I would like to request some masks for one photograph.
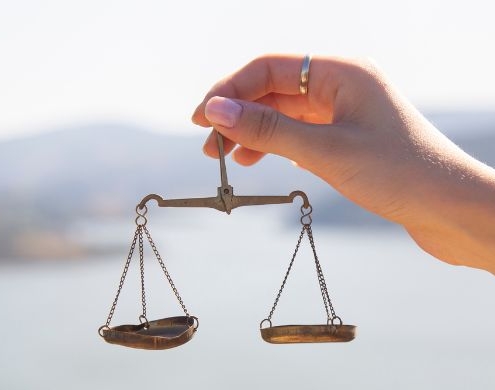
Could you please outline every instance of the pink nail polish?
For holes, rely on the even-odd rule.
[[[222,97],[212,97],[207,103],[205,107],[205,116],[212,124],[216,124],[225,127],[230,128],[235,127],[239,119],[242,112],[242,106],[236,102],[230,99]]]

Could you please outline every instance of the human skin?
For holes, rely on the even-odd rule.
[[[193,114],[192,122],[204,127],[213,127],[225,137],[225,149],[227,153],[233,150],[234,160],[243,165],[253,165],[267,153],[273,153],[287,158],[321,178],[346,197],[366,209],[403,226],[420,247],[435,257],[448,263],[483,269],[495,274],[495,170],[468,155],[442,134],[417,111],[391,84],[373,62],[330,57],[313,57],[310,66],[308,95],[301,95],[298,88],[303,57],[292,55],[267,55],[254,60],[241,69],[217,83],[206,95]],[[204,152],[211,157],[218,157],[216,139],[210,135],[204,146]]]

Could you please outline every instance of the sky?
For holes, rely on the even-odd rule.
[[[0,140],[83,122],[115,121],[133,124],[164,132],[191,133],[199,131],[190,121],[191,113],[207,91],[217,81],[263,53],[304,53],[373,58],[405,95],[421,108],[466,110],[473,109],[495,110],[495,51],[491,48],[495,37],[494,6],[490,1],[417,0],[413,1],[365,0],[330,1],[326,0],[283,1],[257,0],[160,1],[92,0],[78,1],[56,0],[0,0]]]

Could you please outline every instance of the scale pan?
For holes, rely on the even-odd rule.
[[[193,336],[198,326],[197,318],[192,316],[177,316],[150,321],[139,325],[122,325],[110,328],[102,328],[100,334],[108,343],[115,344],[138,349],[157,350],[167,349],[179,346],[189,341]]]
[[[276,344],[297,343],[312,343],[335,342],[347,342],[352,340],[355,338],[356,326],[352,325],[332,325],[292,325],[274,326],[260,329],[263,340],[267,342]]]

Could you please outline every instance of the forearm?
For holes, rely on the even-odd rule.
[[[418,191],[422,192],[416,206],[417,212],[414,218],[403,224],[416,242],[426,251],[436,257],[449,263],[483,269],[495,274],[495,170],[461,152],[455,155],[452,162],[447,161],[442,169],[436,169],[432,180],[423,180],[424,185],[419,185]]]

